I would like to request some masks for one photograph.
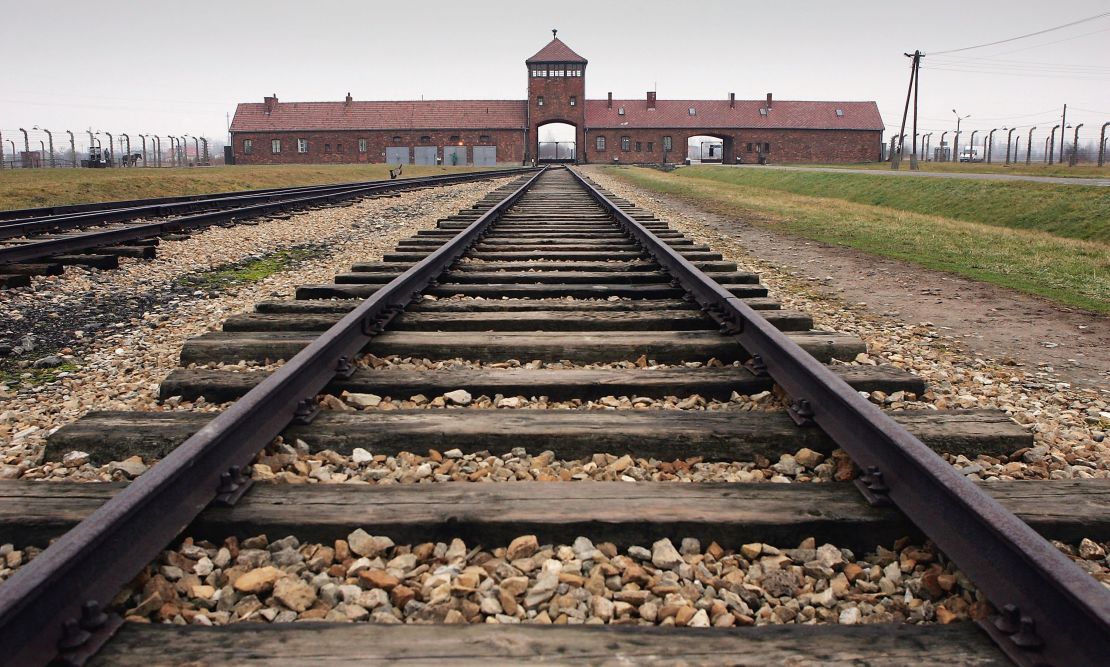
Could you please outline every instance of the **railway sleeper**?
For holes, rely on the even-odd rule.
[[[616,276],[609,272],[571,271],[456,271],[452,270],[439,277],[440,284],[459,283],[478,283],[482,284],[495,283],[505,284],[550,283],[574,284],[583,283],[604,283],[616,277],[625,284],[664,283],[669,281],[669,276],[661,271],[653,272],[623,272]],[[351,272],[337,274],[334,279],[336,284],[375,284],[384,285],[396,278],[400,274],[393,272],[372,273],[368,272]],[[723,284],[756,284],[760,281],[757,273],[734,271],[732,272],[714,272],[706,274]]]
[[[698,456],[708,461],[753,461],[757,456],[777,460],[783,454],[806,448],[828,455],[836,446],[819,428],[799,428],[785,411],[551,410],[410,409],[406,410],[323,411],[308,425],[290,425],[282,432],[286,442],[304,441],[312,451],[330,450],[349,456],[357,446],[376,454],[420,453],[458,449],[466,453],[488,451],[498,456],[525,445],[534,454],[549,450],[560,460],[578,459],[600,453],[670,461]],[[105,412],[94,412],[57,430],[47,441],[46,459],[59,461],[67,451],[85,451],[93,462],[105,463],[138,455],[146,460],[162,458],[215,417],[210,413],[168,412]],[[897,411],[889,414],[935,451],[952,454],[1004,456],[1032,445],[1032,436],[1000,411],[993,410]]]
[[[749,355],[733,338],[706,331],[576,332],[545,332],[541,335],[531,332],[387,332],[374,337],[364,350],[376,355],[439,359],[461,358],[484,363],[515,359],[549,362],[600,363],[634,360],[642,356],[661,364],[674,364],[715,359],[725,363],[748,360]],[[315,339],[316,335],[310,332],[210,332],[184,342],[180,364],[235,363],[242,361],[265,362],[291,358]],[[853,335],[815,331],[787,332],[788,337],[820,362],[829,363],[832,359],[849,360],[866,351],[865,342]]]
[[[697,310],[697,306],[692,302],[656,299],[620,300],[614,301],[600,300],[530,299],[521,298],[501,299],[477,299],[443,300],[426,298],[409,306],[405,312],[513,312],[536,311],[576,311],[629,312],[653,310]],[[332,298],[266,301],[255,304],[256,313],[348,313],[358,305],[357,297],[340,296]],[[765,297],[741,298],[749,307],[761,311],[782,309],[779,301]]]
[[[571,284],[561,283],[539,284],[489,283],[483,284],[457,283],[444,283],[425,289],[424,294],[437,297],[465,296],[492,299],[515,298],[542,299],[564,298],[587,299],[608,299],[612,297],[635,299],[682,299],[686,290],[666,284],[625,284],[596,282],[592,284]],[[377,292],[381,285],[321,284],[299,286],[295,293],[296,299],[314,299],[331,298],[364,299]],[[769,289],[759,284],[726,284],[722,286],[735,296],[742,298],[767,297]]]
[[[851,483],[795,484],[635,482],[580,482],[562,483],[537,482],[364,485],[334,484],[303,485],[258,483],[232,508],[210,507],[202,511],[183,534],[220,543],[228,536],[295,535],[298,539],[330,542],[362,527],[402,544],[463,538],[469,544],[501,545],[523,534],[535,534],[541,543],[570,543],[580,534],[624,548],[666,538],[692,537],[731,548],[753,542],[794,545],[809,537],[863,553],[907,536],[921,539],[920,531],[895,508],[869,506]],[[1066,542],[1110,539],[1110,480],[1007,481],[976,484],[1044,537]],[[0,543],[41,545],[72,527],[127,485],[119,483],[73,484],[12,480],[0,482]]]
[[[720,368],[656,368],[643,371],[631,369],[522,369],[454,368],[423,371],[357,369],[350,378],[336,378],[325,390],[339,396],[343,391],[406,398],[420,394],[433,397],[461,388],[476,396],[547,396],[549,400],[596,400],[606,396],[622,396],[656,398],[697,395],[707,399],[728,400],[733,392],[749,395],[774,389],[774,382],[769,376],[756,376],[744,367],[731,366]],[[269,372],[232,372],[218,369],[174,369],[159,386],[161,401],[177,396],[191,402],[202,396],[211,404],[236,400],[268,376]],[[892,366],[832,365],[829,369],[859,392],[881,391],[889,395],[899,391],[909,392],[919,396],[925,391],[925,382],[919,377]]]

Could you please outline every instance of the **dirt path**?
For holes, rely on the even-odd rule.
[[[1023,294],[898,261],[881,258],[857,251],[777,233],[734,219],[699,210],[693,214],[704,227],[739,243],[751,254],[809,282],[810,288],[818,294],[856,304],[864,303],[873,314],[905,322],[929,322],[961,342],[977,355],[1038,370],[1065,381],[1110,392],[1110,318],[1069,309]],[[669,210],[691,213],[684,203],[660,194],[638,189],[622,181],[622,185],[640,192],[640,203],[652,203]]]

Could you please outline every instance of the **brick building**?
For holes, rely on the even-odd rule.
[[[586,61],[557,37],[525,62],[528,77],[527,100],[355,101],[350,95],[338,102],[280,102],[275,94],[258,103],[239,103],[231,127],[233,154],[238,164],[330,163],[374,162],[459,165],[515,164],[556,159],[595,163],[646,163],[681,162],[689,157],[717,162],[758,162],[762,157],[774,162],[860,162],[880,160],[883,124],[875,102],[775,100],[769,92],[764,100],[737,100],[734,94],[720,100],[662,100],[650,91],[642,99],[585,99]],[[541,128],[553,122],[573,126],[575,140],[554,146],[540,141]],[[695,137],[706,137],[708,149],[689,156],[688,141]]]

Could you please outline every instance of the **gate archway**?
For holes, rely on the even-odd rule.
[[[577,128],[575,124],[559,121],[552,121],[537,126],[537,144],[536,149],[537,163],[577,163]]]

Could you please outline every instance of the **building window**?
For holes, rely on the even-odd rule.
[[[630,138],[624,135],[621,139],[621,149],[624,151],[628,151],[630,148]]]
[[[760,107],[759,112],[762,116],[766,116],[768,111],[767,108],[761,108]]]
[[[297,139],[297,153],[308,153],[308,144],[307,139]]]
[[[480,135],[479,139],[479,143],[486,144],[487,144],[491,143],[491,139],[490,135]]]
[[[654,148],[653,147],[653,142],[648,142],[647,145],[647,151],[649,152],[653,152]]]
[[[430,136],[426,135],[424,135],[420,137],[420,143],[425,144],[430,143]]]
[[[606,147],[606,138],[603,136],[597,136],[595,142],[596,140],[596,151],[604,151]]]
[[[251,154],[253,150],[253,141],[250,139],[244,139],[243,142],[243,150],[244,154]]]
[[[618,115],[625,115],[625,107],[621,106],[618,109]]]
[[[753,143],[749,142],[746,145],[746,151],[749,153],[753,152]]]
[[[696,110],[693,106],[688,109],[688,113],[691,117],[692,116],[696,115]]]
[[[576,96],[571,96],[569,100],[569,105],[572,107],[576,106],[577,100]]]
[[[400,144],[402,141],[402,137],[400,136],[393,136],[391,141],[395,144]]]
[[[550,65],[550,75],[554,77],[560,77],[564,76],[564,65]]]
[[[281,152],[281,139],[272,139],[271,143],[271,147],[272,153],[277,154]]]
[[[367,152],[368,148],[368,139],[358,139],[358,152]]]
[[[450,144],[451,143],[457,143],[461,140],[459,135],[451,135],[449,139]]]
[[[667,151],[672,150],[672,136],[663,136],[663,149]]]
[[[537,106],[544,106],[544,97],[542,96],[538,96],[537,99]]]
[[[325,153],[331,153],[331,144],[329,143],[325,143]]]
[[[835,110],[835,115],[838,117],[843,117],[844,115],[844,110],[839,108]]]
[[[336,152],[338,153],[342,153],[344,149],[343,148],[343,144],[341,143],[337,142],[336,147]]]
[[[638,152],[642,152],[642,144],[640,141],[636,141],[638,142],[635,142],[635,150]]]
[[[771,144],[769,143],[764,143],[763,146],[763,153],[768,155],[771,151]]]

